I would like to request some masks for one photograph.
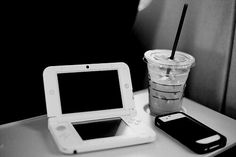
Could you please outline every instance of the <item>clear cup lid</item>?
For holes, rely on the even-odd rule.
[[[145,51],[144,58],[146,59],[147,63],[156,64],[166,67],[170,67],[174,66],[177,68],[185,68],[194,66],[195,62],[195,61],[194,57],[186,53],[178,51],[175,52],[175,55],[173,60],[170,59],[171,54],[171,50],[166,50],[162,49],[164,50],[150,50],[146,52]]]

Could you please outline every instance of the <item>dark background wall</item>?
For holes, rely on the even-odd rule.
[[[8,4],[4,4],[4,11],[2,23],[2,38],[3,40],[1,50],[1,99],[0,124],[46,114],[46,107],[44,97],[42,73],[44,68],[50,65],[58,65],[79,64],[111,62],[125,62],[130,66],[133,82],[134,90],[139,90],[143,88],[143,83],[145,75],[145,66],[143,66],[142,58],[143,54],[142,47],[138,44],[131,31],[136,17],[139,0],[119,1],[113,1],[107,0],[101,1],[94,0],[90,1],[68,2],[58,2],[54,3],[38,2],[25,3],[21,2]]]

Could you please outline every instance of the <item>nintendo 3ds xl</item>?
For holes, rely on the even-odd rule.
[[[136,113],[133,97],[132,86],[129,68],[125,63],[102,63],[100,64],[68,65],[62,66],[51,66],[46,68],[43,73],[44,84],[48,121],[48,128],[60,151],[67,154],[73,154],[98,150],[148,143],[155,140],[155,132],[140,121],[135,119]]]

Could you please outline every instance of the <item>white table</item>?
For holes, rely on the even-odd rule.
[[[196,156],[213,156],[230,148],[236,145],[236,121],[230,118],[201,105],[188,99],[184,98],[183,104],[186,109],[188,114],[207,125],[219,132],[227,137],[227,145],[223,148],[211,153],[200,155],[194,153],[187,148],[171,138],[163,132],[155,127],[153,124],[154,117],[150,116],[145,110],[148,103],[148,94],[147,90],[143,90],[135,93],[135,98],[136,108],[138,111],[138,117],[140,118],[156,132],[157,136],[155,142],[147,144],[140,145],[94,152],[74,155],[72,156],[89,157],[102,157],[106,156],[113,157],[157,157],[162,156],[166,157],[171,156],[180,157],[189,156],[187,157]],[[55,144],[47,128],[47,119],[46,115],[41,116],[25,120],[2,125],[0,125],[0,157],[46,157],[65,156],[69,156],[60,153]]]

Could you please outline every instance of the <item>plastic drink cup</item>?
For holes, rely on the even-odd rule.
[[[178,51],[175,52],[175,56],[173,60],[170,59],[171,54],[171,50],[164,50],[159,49],[155,50],[150,50],[144,53],[144,58],[147,63],[148,72],[149,80],[149,105],[150,111],[152,115],[158,115],[165,114],[173,112],[182,111],[182,100],[187,79],[191,68],[195,63],[194,57],[186,53]]]

